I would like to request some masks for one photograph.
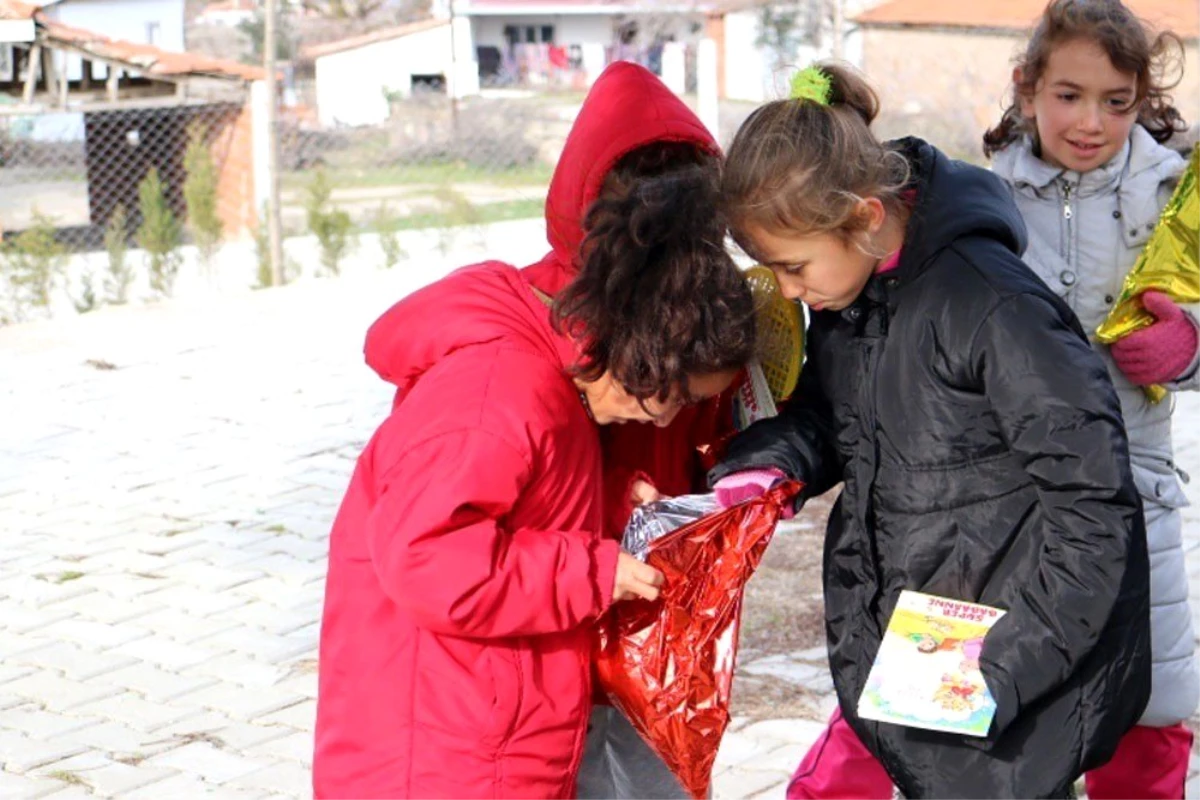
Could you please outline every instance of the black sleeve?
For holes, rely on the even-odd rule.
[[[841,469],[834,444],[834,429],[830,404],[823,391],[818,354],[820,350],[820,334],[811,327],[808,354],[797,386],[792,396],[778,416],[756,422],[732,440],[723,461],[709,472],[708,481],[710,486],[730,474],[749,469],[775,467],[790,477],[806,483],[798,502],[825,492],[841,481]]]

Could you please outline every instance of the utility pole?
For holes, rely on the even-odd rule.
[[[843,0],[831,0],[833,5],[833,43],[832,54],[834,59],[841,60],[844,58],[844,5]]]
[[[272,285],[281,286],[284,282],[284,265],[282,247],[278,145],[277,33],[277,0],[264,0],[264,68],[266,73],[267,107],[266,112],[268,143],[267,151],[268,163],[267,222]]]
[[[452,136],[457,139],[459,127],[458,120],[458,72],[457,57],[455,0],[447,0],[449,14],[450,34],[450,74],[446,83],[450,101]]]

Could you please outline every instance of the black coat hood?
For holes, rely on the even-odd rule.
[[[910,166],[910,185],[918,194],[906,234],[902,265],[914,273],[929,265],[940,252],[964,237],[991,239],[1018,256],[1024,252],[1027,242],[1026,227],[1018,209],[1011,200],[1011,192],[1005,183],[990,172],[966,163],[950,159],[934,147],[919,139],[910,137],[892,142],[891,147],[905,156]]]

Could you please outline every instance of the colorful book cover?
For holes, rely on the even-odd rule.
[[[933,730],[976,736],[987,736],[995,711],[995,703],[986,686],[978,661],[986,633],[1005,612],[996,608],[910,591],[903,591],[891,618],[857,707],[858,714],[862,718]]]

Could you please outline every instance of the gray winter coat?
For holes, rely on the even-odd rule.
[[[1107,165],[1083,174],[1053,167],[1034,155],[1029,139],[1015,143],[994,157],[993,172],[1008,182],[1028,228],[1029,244],[1022,258],[1076,313],[1089,336],[1101,325],[1119,293],[1125,276],[1145,244],[1186,163],[1179,154],[1159,144],[1138,124],[1123,149]],[[1200,679],[1194,655],[1194,636],[1181,536],[1182,521],[1179,509],[1188,503],[1179,481],[1182,474],[1174,465],[1171,438],[1171,398],[1152,405],[1141,389],[1130,383],[1113,362],[1106,346],[1093,343],[1107,365],[1120,400],[1128,434],[1134,479],[1144,504],[1151,569],[1151,624],[1154,667],[1151,698],[1141,720],[1142,725],[1167,726],[1189,718],[1200,701]],[[1195,361],[1169,389],[1184,390],[1200,388],[1200,372]],[[1198,308],[1185,307],[1195,324]]]

